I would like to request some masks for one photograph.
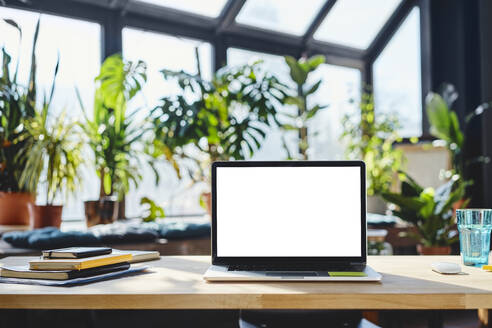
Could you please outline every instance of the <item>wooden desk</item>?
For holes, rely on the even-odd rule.
[[[369,264],[384,275],[381,283],[342,283],[332,282],[316,283],[312,282],[276,283],[208,283],[202,280],[202,276],[209,264],[209,256],[177,256],[175,257],[163,257],[160,261],[148,262],[153,268],[151,273],[76,287],[52,287],[6,284],[0,284],[0,308],[21,309],[469,309],[492,308],[492,273],[488,273],[476,268],[464,267],[465,274],[444,276],[430,271],[430,264],[434,261],[460,262],[459,256],[432,257],[416,256],[381,256],[369,257]],[[28,258],[14,257],[1,260],[5,264],[25,263]]]

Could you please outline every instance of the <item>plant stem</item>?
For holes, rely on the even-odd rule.
[[[104,188],[104,168],[101,168],[100,171],[100,199],[101,199],[106,196],[106,194]]]
[[[299,135],[300,141],[299,146],[299,150],[303,160],[308,160],[307,152],[308,144],[308,140],[307,135],[308,131],[306,126],[304,126],[304,122],[302,122],[303,126],[299,128]],[[302,100],[303,105],[299,107],[299,117],[303,117],[304,113],[306,112],[307,104],[307,96],[304,95],[303,88],[301,84],[298,84],[298,94],[299,96]]]

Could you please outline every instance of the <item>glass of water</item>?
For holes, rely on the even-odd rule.
[[[457,220],[460,242],[460,251],[464,265],[476,266],[480,266],[488,264],[489,253],[490,249],[490,241],[492,226],[492,209],[458,209],[456,212],[457,216]]]

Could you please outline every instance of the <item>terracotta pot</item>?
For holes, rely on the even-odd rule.
[[[0,192],[0,225],[20,225],[29,226],[31,221],[34,219],[34,208],[35,198],[33,194],[27,193],[22,193]]]
[[[420,244],[417,245],[417,250],[420,255],[450,255],[451,253],[451,247],[449,246],[424,246]]]
[[[87,225],[88,227],[99,224],[108,224],[116,221],[118,214],[118,204],[117,200],[111,197],[106,197],[99,200],[85,201],[84,204],[85,214]]]
[[[202,199],[205,205],[205,208],[207,212],[211,217],[212,213],[212,196],[211,192],[205,192],[201,194]]]
[[[35,205],[35,213],[32,228],[37,228],[48,227],[50,226],[59,228],[61,224],[63,206],[59,205],[49,205],[41,206]]]

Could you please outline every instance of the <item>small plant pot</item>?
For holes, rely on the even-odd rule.
[[[32,228],[55,227],[59,228],[61,224],[63,206],[59,205],[49,205],[41,206],[35,205],[35,212],[34,219],[32,224]]]
[[[34,209],[35,199],[34,195],[29,193],[5,192],[0,192],[0,225],[10,225],[29,226],[34,219]]]
[[[87,225],[88,227],[93,226],[99,224],[107,224],[112,223],[117,220],[118,214],[118,201],[112,197],[105,197],[99,200],[84,201],[85,214]]]
[[[450,255],[451,253],[451,247],[449,246],[424,246],[418,243],[417,248],[417,252],[421,255]]]

